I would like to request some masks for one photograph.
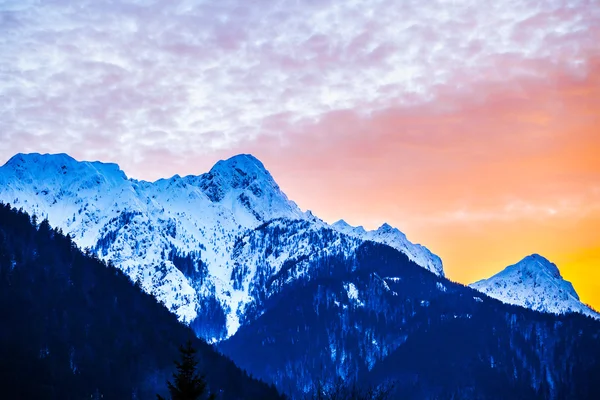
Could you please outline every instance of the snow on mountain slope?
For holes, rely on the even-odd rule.
[[[246,297],[239,305],[238,312],[243,321],[249,321],[261,315],[261,303],[269,297],[282,291],[285,286],[299,279],[308,277],[311,264],[321,262],[332,256],[350,257],[364,241],[336,231],[324,223],[316,223],[304,220],[296,220],[276,219],[248,231],[237,240],[233,250],[234,267],[232,276],[236,280],[235,284]]]
[[[290,258],[322,253],[325,248],[332,252],[349,251],[342,243],[351,243],[354,249],[364,240],[376,240],[360,236],[360,230],[343,239],[341,234],[322,234],[321,230],[330,231],[330,227],[309,212],[304,212],[284,194],[260,161],[250,155],[240,155],[219,162],[207,173],[198,176],[174,177],[151,182],[129,179],[117,165],[97,162],[79,162],[67,155],[17,154],[0,169],[0,201],[9,203],[41,218],[48,218],[51,224],[70,234],[79,246],[90,249],[104,259],[111,260],[147,291],[153,294],[183,321],[192,324],[198,318],[205,318],[212,323],[222,317],[222,325],[200,332],[208,340],[220,340],[236,332],[248,304],[255,304],[260,291],[254,290],[261,279],[275,273]],[[275,248],[265,259],[243,252],[245,272],[241,283],[237,278],[242,260],[236,249],[249,232],[272,220],[282,225],[305,223],[303,229],[315,242],[309,244],[305,235],[286,238],[289,255],[277,243],[271,245]],[[389,227],[389,236],[372,234],[378,240],[400,249],[430,271],[433,255],[420,246],[412,245],[400,232]],[[254,249],[256,254],[266,254],[265,249]],[[320,235],[324,235],[329,242],[319,240]],[[315,249],[317,242],[322,249]],[[277,260],[272,258],[277,253]]]
[[[340,232],[365,240],[369,240],[379,243],[385,244],[398,250],[407,255],[410,260],[420,265],[439,276],[444,276],[442,261],[438,256],[432,253],[425,247],[421,245],[411,243],[406,237],[406,235],[397,229],[392,227],[386,223],[376,230],[371,231],[367,231],[361,226],[357,227],[353,227],[343,220],[340,220],[331,226]]]
[[[332,227],[342,233],[356,237],[360,237],[366,235],[367,231],[361,226],[355,227],[349,224],[343,219],[332,224]]]
[[[31,155],[15,155],[0,171],[0,199],[49,220],[52,224],[71,234],[78,245],[97,250],[103,258],[110,259],[179,316],[182,321],[189,322],[195,318],[198,304],[196,292],[200,289],[213,294],[227,306],[227,294],[231,289],[230,281],[229,254],[234,238],[241,231],[275,217],[302,218],[304,213],[284,195],[261,163],[252,156],[242,155],[217,163],[207,174],[182,178],[177,176],[152,183],[130,179],[114,164],[79,162],[66,155]],[[173,247],[184,253],[200,250],[211,279],[199,289],[166,257]]]
[[[490,278],[473,283],[470,287],[508,304],[518,305],[538,311],[560,314],[576,312],[596,318],[600,318],[600,315],[592,310],[580,301],[578,296],[571,283],[563,279],[556,265],[538,254],[533,254],[525,258],[516,264],[509,266],[499,273]]]

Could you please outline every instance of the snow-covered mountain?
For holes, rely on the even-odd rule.
[[[410,243],[402,233],[386,224],[371,233],[341,222],[331,225],[300,209],[284,195],[263,165],[252,156],[242,155],[217,163],[208,173],[199,176],[175,177],[151,183],[127,178],[117,165],[76,161],[67,155],[16,155],[0,169],[0,200],[35,214],[71,235],[76,244],[115,264],[193,328],[198,335],[210,341],[252,375],[273,383],[281,390],[301,398],[319,381],[399,382],[396,398],[446,398],[461,392],[461,398],[598,398],[590,395],[597,387],[579,379],[597,371],[596,359],[587,355],[597,341],[598,321],[578,315],[564,317],[542,314],[499,303],[444,277],[440,259],[421,246]]]
[[[367,239],[386,244],[399,250],[421,266],[443,276],[441,261],[424,247],[410,243],[401,232],[387,225],[373,232],[345,232],[338,222],[333,228],[289,200],[260,161],[250,155],[239,155],[217,163],[209,172],[198,176],[176,176],[151,183],[128,178],[117,165],[97,162],[79,162],[67,155],[19,154],[10,159],[0,170],[0,200],[43,218],[72,236],[77,244],[112,262],[163,303],[183,321],[192,325],[207,340],[218,341],[235,333],[243,321],[247,309],[258,306],[263,296],[259,284],[279,273],[286,263],[308,259],[326,251],[336,254],[351,252]],[[281,238],[254,239],[260,236],[260,227],[272,220],[283,226],[293,226],[293,235]],[[269,248],[243,247],[251,240]]]
[[[537,311],[561,314],[576,312],[596,318],[600,318],[600,315],[581,302],[578,295],[570,282],[563,279],[556,265],[538,254],[533,254],[513,265],[509,266],[502,271],[488,279],[482,280],[469,285],[473,288],[505,303],[517,305],[532,309]]]
[[[426,270],[395,249],[372,241],[364,241],[353,253],[336,250],[352,248],[354,238],[332,230],[306,230],[303,221],[288,225],[273,221],[249,233],[237,246],[242,268],[253,257],[272,260],[287,259],[276,274],[260,276],[249,284],[260,291],[251,297],[262,301],[249,304],[244,315],[250,318],[232,337],[219,343],[219,349],[252,375],[271,382],[294,398],[304,398],[317,379],[329,383],[337,381],[398,382],[399,388],[390,398],[432,399],[437,398],[485,399],[502,398],[595,398],[569,391],[578,373],[569,371],[570,366],[586,369],[596,358],[586,356],[591,346],[596,347],[600,322],[575,313],[567,317],[540,313],[502,303],[487,297],[473,289],[450,281]],[[310,250],[296,252],[315,256],[304,257],[289,253],[295,243]],[[318,242],[334,243],[338,241],[341,246],[319,247]],[[440,388],[445,385],[462,386],[449,392]],[[483,387],[490,390],[487,394],[479,390]],[[280,249],[282,254],[270,254]]]
[[[341,220],[331,225],[337,230],[351,236],[364,240],[368,240],[388,245],[399,250],[408,256],[410,260],[440,276],[444,276],[444,273],[441,259],[436,255],[432,253],[425,247],[419,244],[414,244],[409,241],[404,233],[386,223],[376,230],[370,231],[366,231],[362,226],[356,227],[351,226],[345,220]]]

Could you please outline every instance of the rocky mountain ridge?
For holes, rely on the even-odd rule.
[[[251,297],[248,281],[266,268],[273,274],[287,260],[280,255],[276,261],[271,253],[268,268],[261,260],[247,256],[245,267],[250,271],[242,285],[237,283],[240,261],[234,251],[236,243],[251,231],[268,221],[279,219],[281,224],[293,224],[303,220],[306,232],[337,231],[334,242],[320,243],[325,248],[333,248],[341,236],[355,247],[366,240],[381,242],[398,249],[425,268],[443,276],[441,260],[424,247],[410,243],[402,232],[386,224],[378,230],[361,234],[347,232],[337,224],[330,226],[308,212],[304,212],[284,194],[261,162],[251,155],[239,155],[219,162],[207,173],[198,176],[174,177],[151,182],[130,179],[117,165],[98,162],[80,162],[67,155],[17,154],[0,169],[0,201],[9,203],[41,218],[48,218],[51,224],[70,234],[80,247],[89,249],[104,259],[109,259],[148,292],[153,294],[183,321],[189,324],[210,320],[213,327],[204,327],[197,333],[213,342],[230,336],[238,330],[246,307],[257,299]],[[301,257],[302,248],[295,243],[290,245]]]

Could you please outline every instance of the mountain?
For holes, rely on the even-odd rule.
[[[302,399],[318,381],[330,386],[338,379],[367,387],[393,384],[392,399],[407,399],[595,399],[600,393],[600,385],[594,377],[600,372],[600,322],[576,313],[560,316],[545,314],[500,302],[462,285],[454,283],[417,265],[404,254],[386,245],[367,241],[350,253],[331,253],[330,249],[314,247],[314,259],[293,258],[272,277],[261,282],[261,306],[247,311],[253,322],[243,324],[236,334],[218,344],[219,349],[256,377],[270,381],[294,398]],[[287,239],[301,234],[303,246],[322,240],[303,230],[302,223],[291,227],[274,221],[248,234],[239,250],[260,258],[265,255],[254,253],[250,246],[277,237],[283,252],[288,251]],[[331,230],[328,234],[334,237],[340,233]]]
[[[299,400],[321,384],[329,386],[340,380],[362,386],[394,384],[394,398],[420,399],[437,398],[485,399],[504,398],[597,399],[600,389],[595,378],[600,370],[600,321],[575,313],[564,316],[544,314],[501,302],[445,278],[438,258],[422,247],[408,242],[403,234],[387,225],[371,232],[340,222],[330,226],[288,200],[259,161],[250,156],[238,156],[219,163],[206,175],[173,178],[152,183],[129,179],[115,166],[77,162],[66,156],[18,156],[0,169],[0,198],[53,220],[97,257],[114,260],[116,266],[170,309],[198,335],[216,344],[216,348],[253,376],[275,384],[278,389]]]
[[[303,212],[284,194],[261,162],[250,155],[239,155],[217,163],[209,172],[198,176],[176,176],[151,183],[128,178],[117,165],[97,162],[79,162],[67,155],[17,154],[0,169],[0,200],[9,203],[41,218],[48,218],[51,224],[68,233],[81,248],[88,248],[102,259],[111,261],[134,281],[139,281],[142,288],[162,302],[184,322],[191,325],[201,337],[215,343],[234,334],[238,329],[245,310],[258,300],[251,295],[252,287],[247,283],[256,280],[256,274],[275,273],[285,260],[285,254],[276,260],[267,259],[271,266],[265,267],[262,260],[253,259],[254,264],[245,264],[244,285],[239,282],[239,262],[234,251],[236,243],[249,231],[268,221],[278,219],[282,224],[305,220],[312,231],[332,228],[308,212]],[[355,247],[367,239],[384,242],[403,251],[424,267],[443,275],[442,262],[425,248],[411,244],[401,232],[386,225],[378,230],[361,236],[351,235]],[[335,247],[335,243],[327,243],[326,247]]]
[[[563,279],[556,265],[538,254],[534,254],[526,257],[517,263],[506,268],[502,271],[488,279],[482,280],[469,285],[473,288],[505,303],[518,305],[538,311],[559,314],[576,312],[596,318],[600,318],[599,314],[581,302],[578,295],[570,282]]]
[[[198,352],[201,372],[205,374],[210,390],[218,394],[218,399],[281,399],[273,388],[251,378],[195,335],[152,297],[135,285],[119,270],[79,250],[69,237],[50,227],[46,220],[34,225],[27,214],[0,204],[0,337],[0,385],[3,399],[156,399],[156,393],[167,393],[166,383],[175,371],[173,360],[178,359],[178,346],[190,339]]]
[[[386,223],[376,230],[371,231],[367,231],[361,226],[357,227],[353,227],[343,220],[340,220],[332,225],[334,229],[350,236],[379,243],[385,244],[399,250],[408,256],[410,260],[432,272],[440,276],[444,276],[444,273],[441,259],[432,253],[425,247],[421,245],[411,243],[402,232]]]

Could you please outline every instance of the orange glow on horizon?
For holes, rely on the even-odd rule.
[[[295,127],[282,159],[280,150],[266,142],[257,142],[252,152],[263,160],[289,197],[329,222],[342,218],[351,223],[373,228],[386,221],[404,231],[411,240],[425,245],[442,258],[447,276],[464,284],[488,277],[531,253],[540,253],[558,265],[564,277],[571,280],[583,301],[600,310],[600,125],[600,61],[591,62],[585,79],[560,71],[551,71],[546,79],[521,80],[510,85],[480,85],[473,91],[477,97],[446,93],[435,104],[453,104],[451,111],[422,106],[393,109],[365,118],[351,111],[333,113],[314,124],[306,124],[300,131]]]

